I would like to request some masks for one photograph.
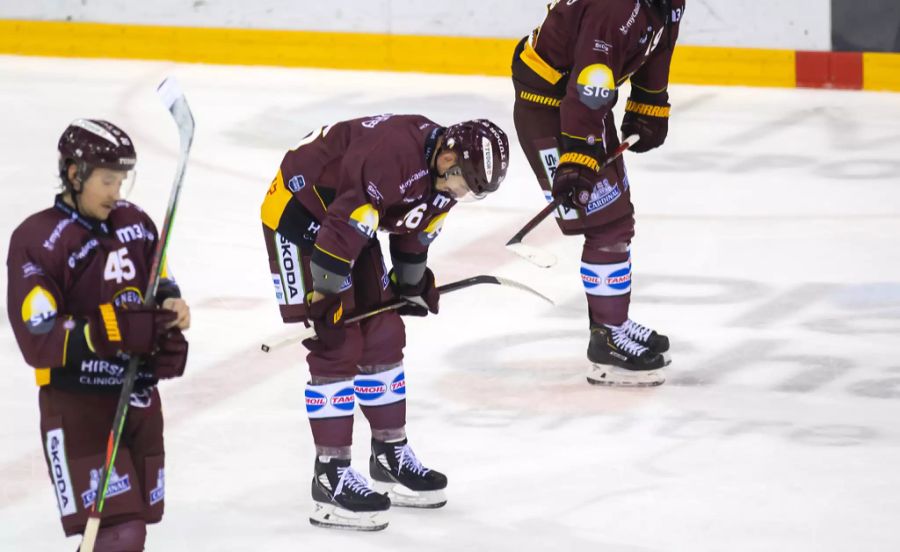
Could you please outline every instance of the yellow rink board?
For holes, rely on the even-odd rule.
[[[510,75],[510,61],[517,39],[374,34],[334,32],[209,28],[46,21],[0,20],[0,53],[60,57],[137,59],[239,65],[256,65],[506,76]],[[671,83],[792,87],[796,84],[795,53],[791,50],[732,48],[680,45],[676,48],[671,71]],[[865,89],[900,91],[900,54],[864,54]]]

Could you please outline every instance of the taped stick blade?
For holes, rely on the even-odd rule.
[[[162,102],[167,109],[171,110],[178,99],[184,96],[183,91],[178,81],[173,77],[168,77],[160,83],[157,89],[157,92]]]

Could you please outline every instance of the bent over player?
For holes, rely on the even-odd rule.
[[[120,199],[120,188],[137,162],[134,146],[126,133],[107,121],[80,119],[70,124],[59,140],[59,173],[63,188],[52,206],[27,218],[12,234],[8,258],[8,316],[24,358],[35,370],[39,399],[42,441],[65,535],[83,533],[87,516],[97,498],[108,439],[125,370],[131,355],[143,356],[116,461],[112,471],[95,552],[142,552],[148,525],[162,520],[165,492],[163,424],[157,381],[183,375],[189,347],[181,331],[190,325],[190,312],[173,279],[161,279],[156,307],[142,306],[158,235],[151,218],[135,205]]]
[[[384,115],[342,122],[316,130],[286,154],[262,204],[261,212],[272,277],[284,322],[312,322],[318,338],[305,341],[310,377],[306,390],[306,404],[316,450],[312,494],[316,507],[310,521],[315,525],[377,531],[388,525],[383,514],[392,505],[434,508],[444,505],[447,477],[422,465],[411,449],[406,438],[406,391],[403,362],[405,331],[400,315],[438,313],[439,302],[434,275],[427,265],[428,247],[440,232],[448,211],[465,196],[481,197],[496,190],[506,175],[509,152],[508,139],[502,130],[488,120],[469,121],[445,128],[419,115]],[[354,403],[358,403],[370,426],[372,435],[369,469],[377,489],[389,492],[387,496],[374,492],[364,477],[350,467]],[[407,297],[411,303],[397,311],[385,312],[356,323],[344,323],[351,316],[365,312],[398,297]],[[376,230],[388,231],[392,271],[386,270]]]
[[[630,244],[634,234],[634,212],[624,163],[621,158],[604,168],[606,157],[619,145],[612,109],[618,98],[618,88],[629,79],[631,90],[621,128],[623,136],[638,134],[639,140],[630,150],[640,153],[660,146],[666,138],[669,109],[667,87],[670,62],[685,4],[684,0],[557,0],[551,4],[544,23],[516,46],[512,64],[515,93],[514,118],[519,141],[546,196],[561,201],[556,220],[565,235],[584,235],[581,272],[588,303],[590,335],[588,358],[593,364],[588,374],[588,382],[605,385],[658,385],[666,381],[662,369],[667,363],[668,338],[629,319],[631,280]]]

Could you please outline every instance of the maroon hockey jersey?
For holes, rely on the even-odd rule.
[[[429,246],[439,233],[446,214],[457,201],[434,189],[430,161],[443,127],[420,115],[393,115],[387,114],[341,122],[315,130],[286,155],[262,205],[261,215],[264,225],[291,241],[312,257],[314,262],[337,274],[348,274],[354,260],[379,229],[390,233],[391,255],[412,262],[424,261]]]
[[[545,21],[530,36],[517,53],[513,66],[513,74],[523,89],[520,94],[530,95],[526,100],[560,108],[561,135],[590,143],[602,141],[607,153],[619,144],[611,112],[617,100],[619,86],[630,79],[632,85],[651,93],[664,93],[668,85],[669,68],[686,0],[671,0],[668,26],[660,11],[647,0],[557,0],[551,4]]]
[[[12,233],[7,261],[8,277],[7,303],[9,320],[26,363],[35,368],[38,385],[118,390],[129,358],[122,353],[112,358],[99,358],[87,347],[85,315],[95,312],[102,303],[124,304],[142,302],[157,239],[157,230],[149,216],[136,206],[126,201],[119,201],[105,222],[84,217],[63,202],[58,195],[54,206],[29,217]],[[167,297],[178,296],[177,288],[171,280],[161,282],[157,299],[160,303]],[[156,382],[151,373],[139,372],[136,389],[146,388]]]

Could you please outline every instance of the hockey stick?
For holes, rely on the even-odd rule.
[[[157,288],[165,262],[165,257],[188,159],[194,133],[194,120],[187,102],[177,82],[173,78],[168,78],[159,85],[157,92],[160,98],[173,117],[178,128],[180,139],[180,151],[177,168],[161,232],[155,249],[150,272],[150,279],[144,297],[144,305],[154,305]],[[79,552],[93,552],[99,530],[106,494],[115,462],[137,374],[140,357],[132,356],[126,369],[110,434],[108,439],[105,464],[101,472],[100,482],[84,532]]]
[[[560,198],[555,198],[518,231],[506,244],[507,249],[542,268],[552,267],[556,262],[556,256],[551,253],[523,243],[524,237],[540,224],[552,212],[561,206]],[[625,151],[639,140],[639,135],[630,135],[621,143],[604,162],[603,167],[607,167]]]
[[[493,284],[511,287],[530,293],[553,305],[552,300],[530,287],[510,279],[488,275],[480,275],[453,282],[437,287],[437,291],[442,295],[480,284]],[[350,318],[345,323],[354,323],[388,311],[395,310],[409,304],[418,304],[406,299],[399,299],[385,304],[370,311]],[[305,329],[300,335],[283,339],[270,345],[262,344],[261,351],[268,352],[289,345],[298,343],[316,335],[314,329],[310,327]]]

